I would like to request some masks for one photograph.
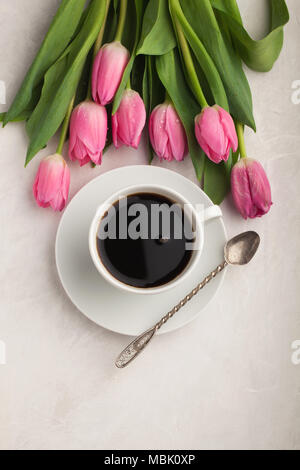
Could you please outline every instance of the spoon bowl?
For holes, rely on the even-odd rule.
[[[224,256],[227,263],[231,265],[244,265],[249,263],[254,256],[259,246],[260,242],[260,237],[256,232],[252,231],[248,231],[243,233],[236,236],[227,242],[224,249]]]

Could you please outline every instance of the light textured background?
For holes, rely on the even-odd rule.
[[[249,131],[247,137],[248,154],[258,159],[265,165],[272,184],[274,205],[269,215],[260,220],[245,222],[233,210],[230,198],[223,204],[225,219],[229,235],[248,229],[258,230],[262,237],[262,247],[249,267],[229,270],[221,293],[194,323],[177,332],[158,338],[141,359],[122,372],[114,368],[113,359],[128,340],[97,327],[80,314],[67,298],[58,280],[54,260],[54,241],[60,215],[36,207],[31,194],[31,186],[40,158],[36,158],[25,171],[23,165],[27,141],[23,124],[13,124],[0,131],[1,170],[0,175],[0,338],[7,344],[7,366],[0,366],[0,449],[198,449],[205,448],[230,449],[300,449],[300,366],[291,364],[292,342],[300,338],[300,269],[299,205],[300,191],[300,105],[292,104],[292,83],[300,78],[300,0],[288,0],[291,14],[282,55],[271,72],[265,75],[246,71],[252,86],[258,131],[256,135]],[[58,5],[59,0],[0,0],[0,79],[7,84],[7,105],[0,105],[0,111],[6,110],[16,92]],[[98,174],[121,165],[146,163],[142,148],[139,152],[129,150],[107,152],[101,169],[79,168],[71,163],[72,178],[71,196]],[[266,0],[239,0],[246,23],[256,39],[266,31]],[[187,159],[184,164],[169,163],[168,167],[195,180],[191,163]],[[53,153],[55,141],[41,155]]]

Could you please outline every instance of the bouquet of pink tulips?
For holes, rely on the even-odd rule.
[[[187,155],[191,157],[199,183],[214,202],[220,204],[231,188],[235,205],[244,218],[258,217],[268,212],[272,204],[270,184],[261,163],[247,157],[244,136],[244,126],[255,129],[250,88],[243,67],[243,62],[252,69],[262,72],[270,70],[280,53],[283,42],[283,27],[288,22],[289,14],[284,0],[270,0],[271,32],[260,41],[254,41],[245,30],[236,0],[89,0],[61,0],[60,6],[37,55],[26,76],[22,85],[9,110],[0,116],[3,126],[12,121],[25,121],[29,139],[26,166],[61,127],[60,139],[56,154],[41,161],[33,186],[34,195],[39,206],[61,211],[67,203],[70,183],[70,170],[62,155],[64,144],[69,133],[69,158],[82,164],[101,165],[103,153],[111,141],[117,149],[124,145],[137,149],[146,124],[149,148],[150,162],[155,155],[161,159],[182,161]]]

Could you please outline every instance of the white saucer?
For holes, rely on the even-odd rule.
[[[183,196],[194,204],[204,204],[206,208],[213,204],[203,191],[188,179],[172,171],[156,167],[140,165],[124,167],[101,175],[82,188],[69,204],[63,215],[58,229],[56,241],[56,263],[60,279],[66,292],[76,307],[93,322],[111,331],[127,335],[138,335],[151,326],[165,314],[223,260],[223,248],[226,241],[226,231],[222,219],[215,219],[206,223],[204,248],[199,264],[187,279],[176,289],[160,294],[145,296],[123,292],[107,283],[97,271],[90,257],[88,245],[88,237],[89,227],[96,210],[100,203],[123,187],[141,183],[146,184],[161,184],[179,191]],[[217,293],[223,281],[225,273],[225,269],[162,328],[159,333],[169,332],[181,327],[195,319]]]

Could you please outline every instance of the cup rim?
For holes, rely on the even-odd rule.
[[[186,279],[194,269],[198,262],[202,253],[204,242],[204,234],[203,223],[200,218],[198,213],[193,205],[187,199],[174,189],[164,186],[153,184],[141,184],[133,185],[122,188],[110,196],[98,206],[90,225],[89,236],[89,249],[91,257],[96,268],[105,280],[115,287],[127,292],[138,294],[156,294],[165,292],[175,287]],[[103,263],[98,253],[96,241],[96,235],[101,218],[109,206],[111,206],[123,196],[125,197],[135,193],[150,192],[150,190],[156,194],[172,196],[175,203],[179,202],[190,206],[197,226],[196,232],[200,238],[198,246],[183,272],[167,283],[161,286],[142,288],[129,285],[119,280],[112,275]]]

